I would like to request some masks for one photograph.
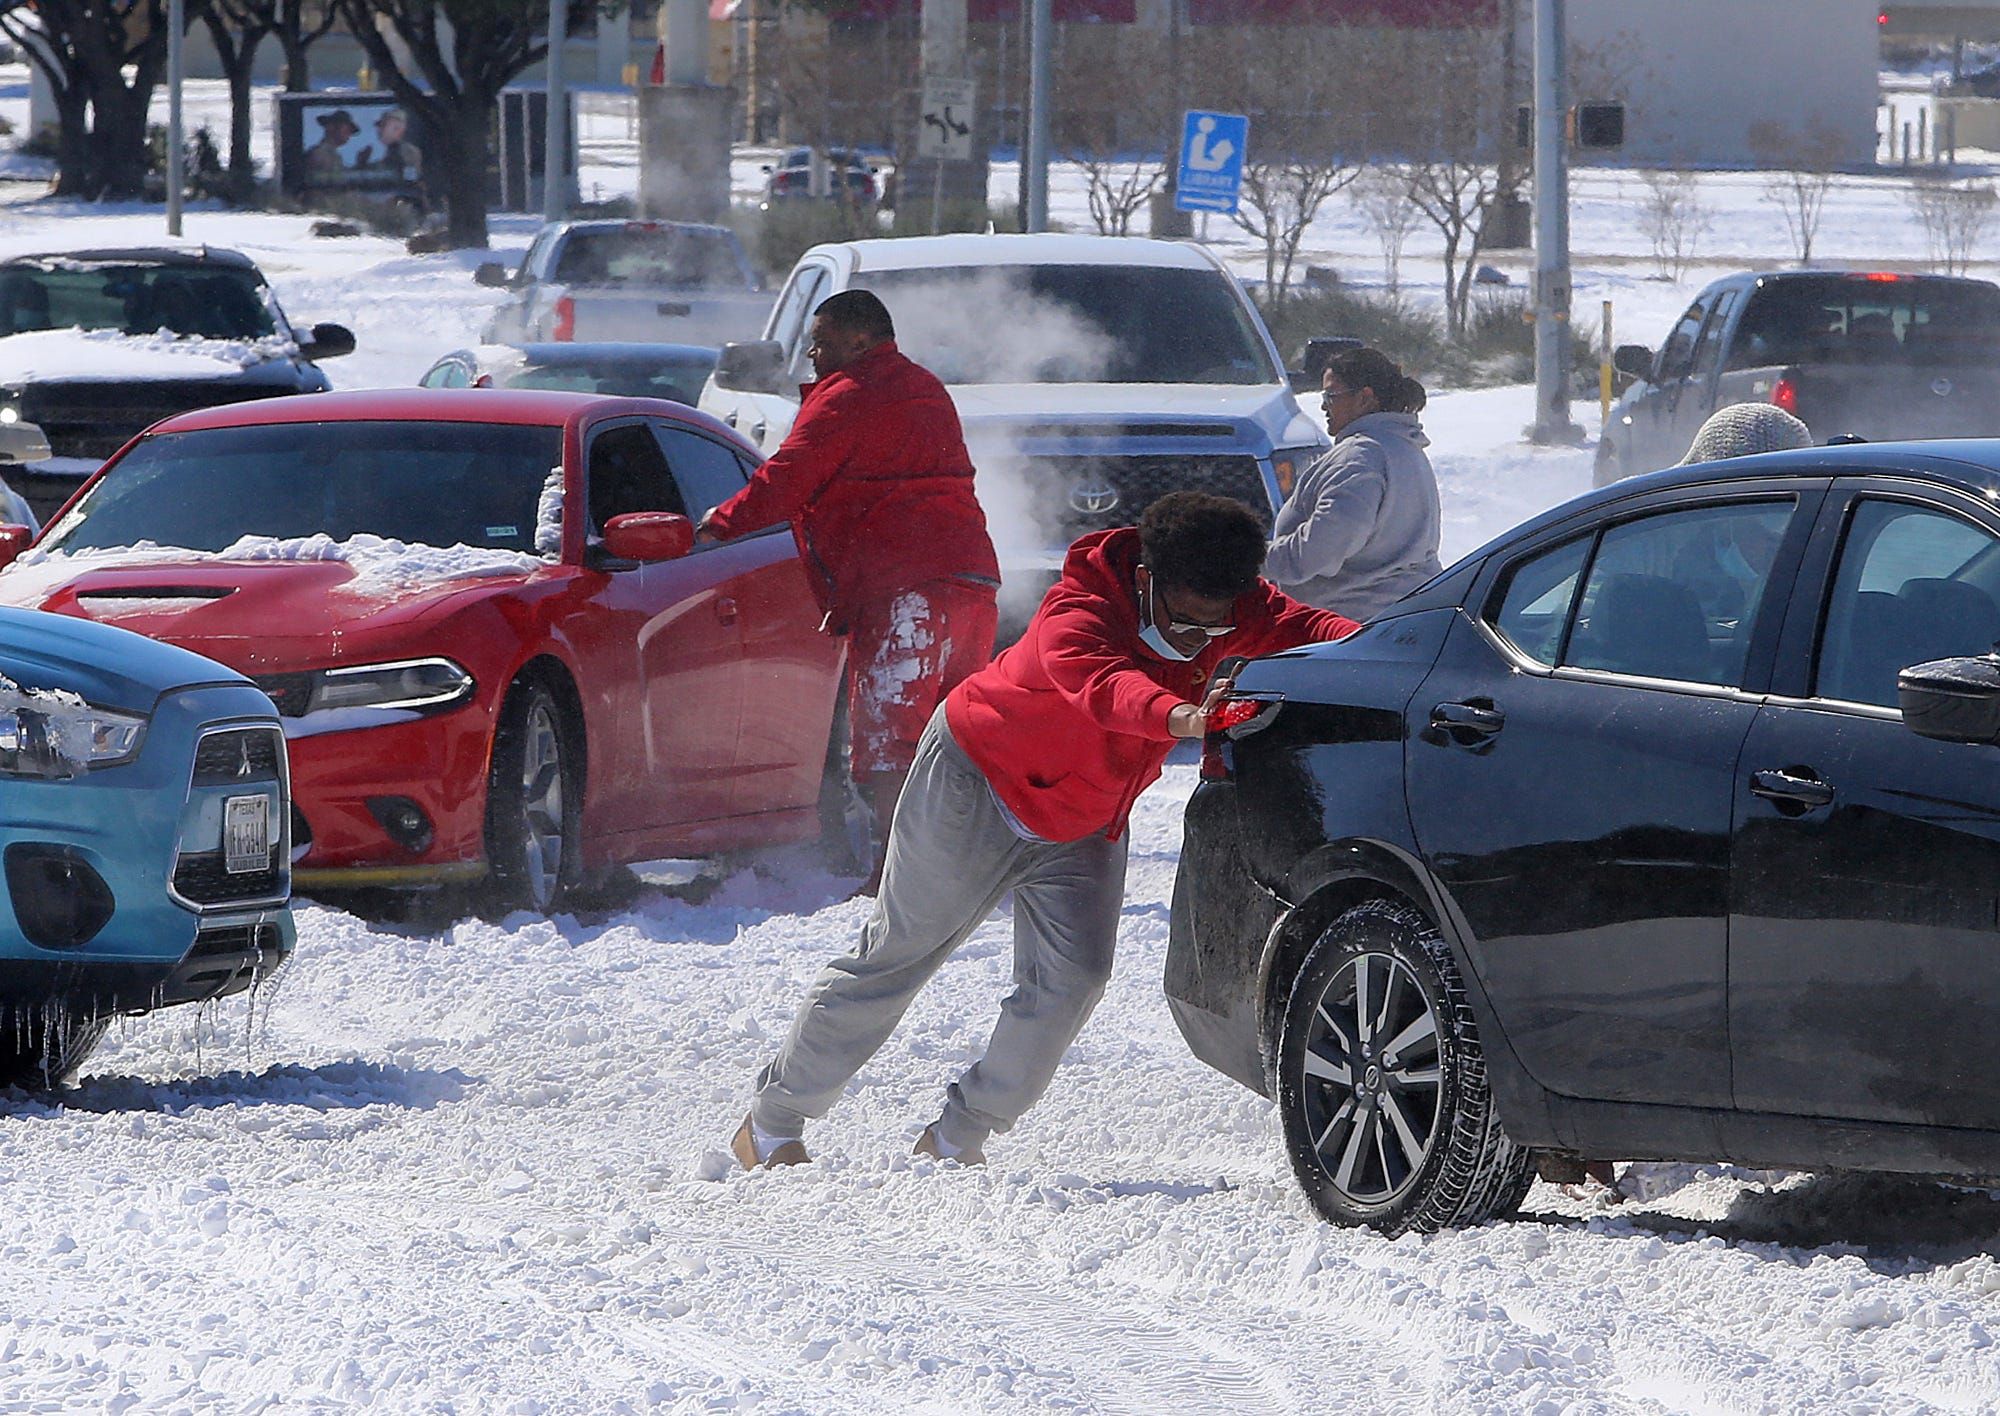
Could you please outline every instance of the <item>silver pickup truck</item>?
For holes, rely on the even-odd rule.
[[[734,232],[726,227],[679,222],[610,220],[555,223],[541,229],[518,269],[510,274],[498,261],[481,264],[474,279],[509,292],[483,331],[485,344],[521,344],[541,342],[668,342],[710,345],[756,337],[773,303]]]

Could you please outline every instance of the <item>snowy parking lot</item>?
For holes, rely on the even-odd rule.
[[[1648,1166],[1630,1178],[1641,1197],[1614,1209],[1537,1185],[1520,1219],[1468,1232],[1390,1240],[1322,1225],[1294,1185],[1271,1108],[1193,1059],[1169,1018],[1160,983],[1190,761],[1180,759],[1138,807],[1116,977],[1046,1100],[974,1170],[909,1156],[945,1085],[982,1047],[1012,967],[1005,911],[974,935],[810,1139],[812,1166],[743,1175],[726,1144],[806,982],[859,931],[867,907],[800,853],[649,872],[630,905],[595,914],[373,925],[337,908],[302,902],[298,954],[274,987],[201,1013],[169,1012],[115,1028],[74,1090],[55,1100],[0,1093],[0,1409],[113,1411],[1081,1413],[1992,1411],[2000,1404],[2000,1194],[1879,1177],[1748,1174],[1719,1167]],[[310,240],[307,217],[192,211],[187,232],[256,259],[296,320],[349,323],[360,349],[327,369],[341,388],[408,383],[442,352],[471,343],[495,296],[471,281],[476,252],[413,258],[383,239]],[[1589,485],[1590,452],[1528,448],[1529,390],[1437,395],[1425,415],[1444,495],[1446,559]],[[1775,248],[1752,178],[1717,179],[1716,260],[1679,285],[1643,279],[1643,242],[1620,230],[1615,177],[1580,182],[1579,300],[1617,293],[1623,334],[1655,341],[1693,286]],[[0,254],[156,239],[158,212],[0,205]],[[1914,259],[1922,242],[1887,187],[1860,181],[1839,187],[1827,222],[1836,259]],[[1373,242],[1337,207],[1315,234],[1317,259],[1361,261]],[[533,225],[499,220],[494,244],[518,254]]]

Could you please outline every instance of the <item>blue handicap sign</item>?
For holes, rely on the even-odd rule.
[[[1175,187],[1175,205],[1180,210],[1234,213],[1238,206],[1249,123],[1246,115],[1201,111],[1186,112]]]

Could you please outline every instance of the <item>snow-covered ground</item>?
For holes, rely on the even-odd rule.
[[[306,903],[297,960],[273,990],[202,1013],[171,1012],[120,1027],[59,1102],[0,1095],[0,1173],[15,1201],[0,1216],[0,1410],[922,1413],[1710,1412],[1990,1411],[2000,1404],[2000,1198],[1886,1178],[1754,1176],[1712,1167],[1649,1167],[1641,1201],[1607,1210],[1537,1187],[1520,1221],[1393,1243],[1320,1225],[1292,1184],[1269,1107],[1191,1059],[1160,996],[1169,899],[1192,766],[1181,762],[1139,806],[1117,976],[1047,1099],[973,1171],[910,1159],[910,1142],[986,1035],[1011,972],[1005,913],[973,936],[811,1141],[814,1165],[777,1174],[738,1174],[724,1153],[751,1083],[820,963],[852,942],[866,909],[796,854],[735,863],[709,876],[660,870],[630,907],[599,915],[384,927]],[[190,212],[188,235],[242,248],[264,267],[293,319],[351,324],[360,350],[328,367],[344,388],[412,382],[439,352],[471,343],[495,295],[472,284],[469,255],[413,257],[377,238],[313,240],[303,217]],[[1445,498],[1447,557],[1588,486],[1589,453],[1525,447],[1532,398],[1519,388],[1439,395],[1426,414]],[[1705,180],[1718,216],[1705,261],[1681,283],[1654,280],[1630,215],[1635,177],[1591,172],[1578,181],[1579,300],[1615,293],[1624,335],[1654,341],[1694,287],[1722,268],[1784,259],[1782,227],[1750,175]],[[1844,178],[1829,209],[1822,248],[1841,261],[1920,261],[1923,236],[1894,182]],[[157,239],[159,211],[0,204],[0,252]],[[1372,238],[1338,203],[1314,232],[1311,256],[1362,282],[1379,278]],[[613,131],[592,138],[589,180],[609,187],[630,174]],[[1056,183],[1057,216],[1076,215],[1082,192],[1067,173]],[[501,218],[495,244],[518,252],[532,223]],[[1435,283],[1416,240],[1405,270]],[[0,70],[0,115],[20,103]]]

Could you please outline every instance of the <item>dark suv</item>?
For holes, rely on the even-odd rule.
[[[0,262],[0,422],[37,423],[48,437],[53,457],[9,472],[9,480],[45,522],[107,458],[149,425],[179,412],[251,399],[324,391],[331,385],[313,361],[353,352],[355,337],[343,326],[321,323],[305,335],[289,325],[256,265],[239,252],[203,246],[88,250],[19,256]]]
[[[1295,1173],[1325,1217],[1393,1232],[1470,1223],[1510,1212],[1528,1188],[1532,1148],[1597,1159],[1726,1160],[1751,1165],[2000,1176],[2000,661],[1987,654],[2000,636],[2000,441],[1834,447],[1687,467],[1617,484],[1549,512],[1469,557],[1348,640],[1253,663],[1243,671],[1189,807],[1165,986],[1182,1033],[1210,1065],[1277,1100]]]

